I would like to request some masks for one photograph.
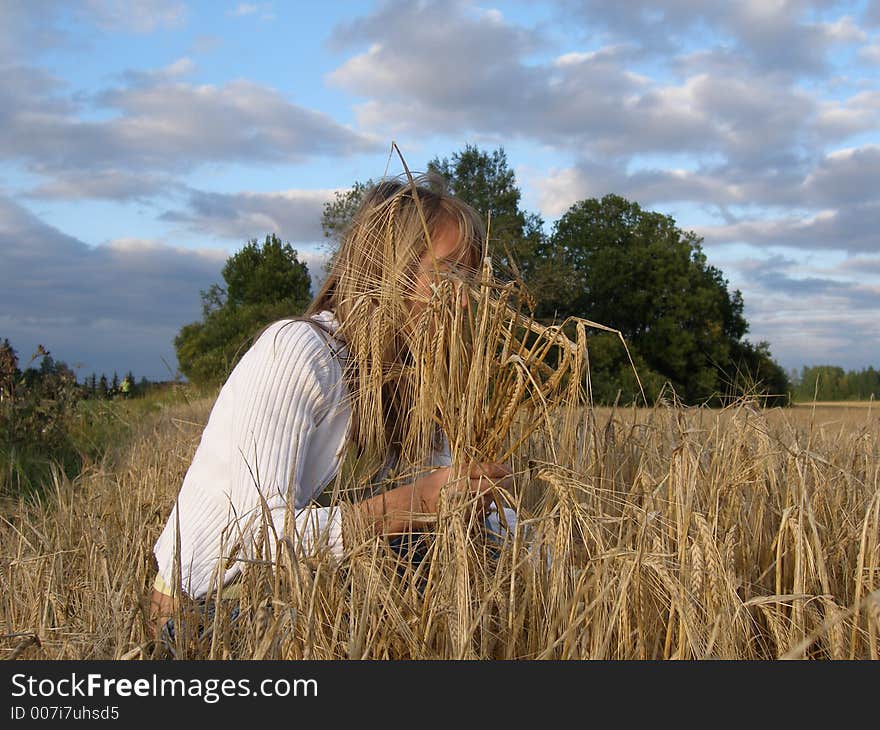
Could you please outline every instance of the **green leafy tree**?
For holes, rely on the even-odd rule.
[[[872,367],[874,366],[870,366],[860,371],[851,373],[851,387],[849,396],[859,400],[880,399],[880,372]]]
[[[297,259],[297,253],[289,243],[283,243],[274,234],[267,237],[261,246],[254,238],[227,261],[222,271],[223,278],[226,283],[224,307],[239,308],[246,305],[270,303],[288,299],[308,299],[311,283],[307,265]]]
[[[181,372],[194,384],[209,386],[222,383],[256,336],[266,325],[278,319],[302,314],[311,299],[308,265],[299,261],[297,253],[289,243],[283,243],[274,235],[267,236],[262,246],[253,239],[228,259],[222,271],[225,286],[215,284],[202,292],[203,320],[183,326],[174,341]]]
[[[539,250],[539,254],[556,260],[563,273],[553,288],[544,289],[538,315],[553,319],[576,315],[619,329],[632,349],[653,373],[667,379],[686,402],[696,402],[730,391],[723,378],[738,359],[747,359],[752,367],[770,357],[765,345],[757,347],[740,342],[749,327],[743,315],[743,301],[739,291],[729,292],[721,271],[707,262],[699,236],[679,229],[671,217],[641,209],[639,205],[614,194],[577,202],[556,222],[552,235]],[[624,353],[606,348],[607,363],[598,358],[597,365],[609,372],[619,371]]]
[[[590,334],[588,341],[589,371],[590,375],[589,386],[594,402],[605,404],[639,402],[643,393],[648,402],[654,402],[663,390],[666,380],[662,375],[651,369],[647,362],[629,345],[629,358],[626,349],[617,334],[601,331]]]

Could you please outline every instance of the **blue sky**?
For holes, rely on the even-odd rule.
[[[669,0],[661,2],[595,0],[528,2],[183,2],[179,0],[0,0],[0,337],[8,337],[24,361],[40,342],[83,374],[119,370],[162,380],[175,374],[173,335],[200,315],[199,290],[218,280],[224,260],[247,240],[274,232],[292,243],[315,272],[322,262],[320,211],[333,192],[384,172],[393,139],[416,170],[473,142],[488,150],[503,144],[523,193],[523,207],[542,214],[549,226],[576,200],[613,192],[675,217],[679,226],[704,236],[704,251],[744,296],[752,341],[769,340],[774,356],[787,368],[828,362],[856,369],[880,363],[880,2]]]

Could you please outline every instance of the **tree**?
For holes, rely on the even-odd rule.
[[[880,399],[880,372],[872,366],[859,371],[844,371],[842,367],[827,365],[804,366],[797,380],[793,395],[796,400],[802,402],[809,402],[814,400],[823,401]]]
[[[237,308],[247,305],[270,303],[286,299],[308,299],[311,283],[307,265],[297,259],[297,253],[289,243],[284,244],[273,234],[260,246],[255,239],[250,241],[238,252],[227,260],[222,273],[226,286],[226,297],[223,306]]]
[[[679,229],[671,217],[641,209],[639,205],[616,195],[607,195],[600,200],[594,198],[575,203],[556,223],[551,237],[539,249],[539,254],[557,260],[563,273],[554,287],[545,289],[537,314],[551,319],[577,315],[620,330],[629,345],[653,372],[668,380],[686,402],[698,402],[730,389],[724,378],[738,358],[753,368],[770,358],[766,344],[756,347],[740,341],[749,327],[743,315],[743,301],[739,291],[729,292],[721,271],[707,262],[699,236]],[[605,354],[612,360],[597,363],[598,367],[619,372],[622,350]],[[788,380],[784,372],[772,371],[776,386]],[[764,362],[764,372],[773,370]]]
[[[297,253],[289,243],[282,243],[274,234],[267,237],[261,246],[253,239],[228,259],[222,271],[225,286],[215,284],[202,292],[203,320],[183,326],[174,341],[181,372],[192,382],[205,386],[221,384],[257,334],[272,321],[303,313],[310,300],[310,278],[307,265],[299,261]]]

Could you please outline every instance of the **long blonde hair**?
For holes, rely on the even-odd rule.
[[[431,404],[415,404],[416,392],[424,390],[413,382],[413,353],[425,349],[410,336],[406,324],[410,315],[405,301],[412,298],[420,259],[432,247],[432,238],[447,226],[458,228],[457,274],[466,281],[486,253],[486,233],[481,217],[468,205],[447,192],[443,178],[433,173],[408,180],[384,180],[366,192],[362,202],[343,238],[326,279],[302,317],[306,319],[323,310],[332,310],[339,324],[335,336],[345,342],[348,356],[344,369],[352,411],[351,438],[360,453],[368,452],[382,462],[391,447],[401,452],[423,448],[427,431],[437,435],[435,424],[428,423]]]

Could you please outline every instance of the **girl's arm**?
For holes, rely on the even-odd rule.
[[[376,534],[400,534],[424,524],[428,516],[436,514],[439,510],[441,494],[445,489],[464,498],[472,498],[471,507],[485,513],[491,501],[491,491],[493,487],[511,488],[512,471],[505,465],[487,462],[473,462],[470,467],[468,475],[456,475],[453,467],[439,468],[413,482],[374,496],[353,505],[356,515],[367,522]]]

